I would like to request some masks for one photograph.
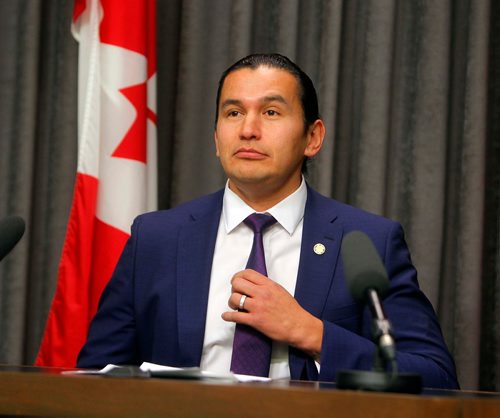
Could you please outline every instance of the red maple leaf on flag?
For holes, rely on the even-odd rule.
[[[147,117],[156,124],[156,115],[148,107],[146,111],[147,87],[146,83],[142,83],[137,85],[132,86],[121,89],[120,91],[129,101],[134,106],[136,113],[136,117],[123,139],[112,154],[113,157],[133,159],[147,164]]]

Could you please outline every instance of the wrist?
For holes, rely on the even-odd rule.
[[[297,329],[298,333],[294,343],[290,344],[293,346],[303,351],[319,363],[320,362],[323,334],[323,322],[317,318],[311,315],[311,319],[308,323]]]

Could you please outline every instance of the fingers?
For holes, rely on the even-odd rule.
[[[248,295],[235,292],[233,292],[230,297],[228,303],[229,307],[236,311],[224,312],[222,315],[222,319],[229,322],[233,322],[243,324],[248,324],[248,308],[252,299]]]
[[[271,280],[256,271],[248,269],[235,274],[231,280],[231,295],[228,301],[229,307],[236,310],[240,310],[249,311],[248,304],[251,303],[251,299],[261,293],[258,287],[262,287],[271,282]]]
[[[323,328],[322,321],[312,315],[301,307],[291,294],[281,285],[253,270],[248,269],[235,274],[231,280],[232,291],[228,301],[229,307],[234,310],[221,313],[224,321],[247,325],[263,333],[273,340],[286,343],[313,355],[320,353]]]
[[[240,310],[248,310],[248,304],[251,298],[247,294],[235,292],[233,292],[230,297],[228,301],[228,304],[231,309]]]
[[[222,313],[221,317],[224,321],[237,323],[241,324],[248,325],[250,324],[249,319],[249,315],[247,312],[243,311],[229,311]]]
[[[270,279],[253,270],[244,270],[234,275],[231,280],[232,292],[234,293],[238,293],[247,295],[251,297],[254,296],[258,286],[263,286],[269,283]]]

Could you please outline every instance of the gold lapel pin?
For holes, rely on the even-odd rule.
[[[319,243],[318,243],[314,245],[313,249],[314,253],[318,255],[322,255],[326,252],[326,248],[323,244]]]

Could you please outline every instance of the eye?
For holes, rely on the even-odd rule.
[[[269,116],[276,116],[280,114],[275,110],[273,109],[267,109],[265,113]]]
[[[241,114],[240,113],[240,112],[236,110],[232,110],[227,113],[228,118],[229,117],[236,117]]]

